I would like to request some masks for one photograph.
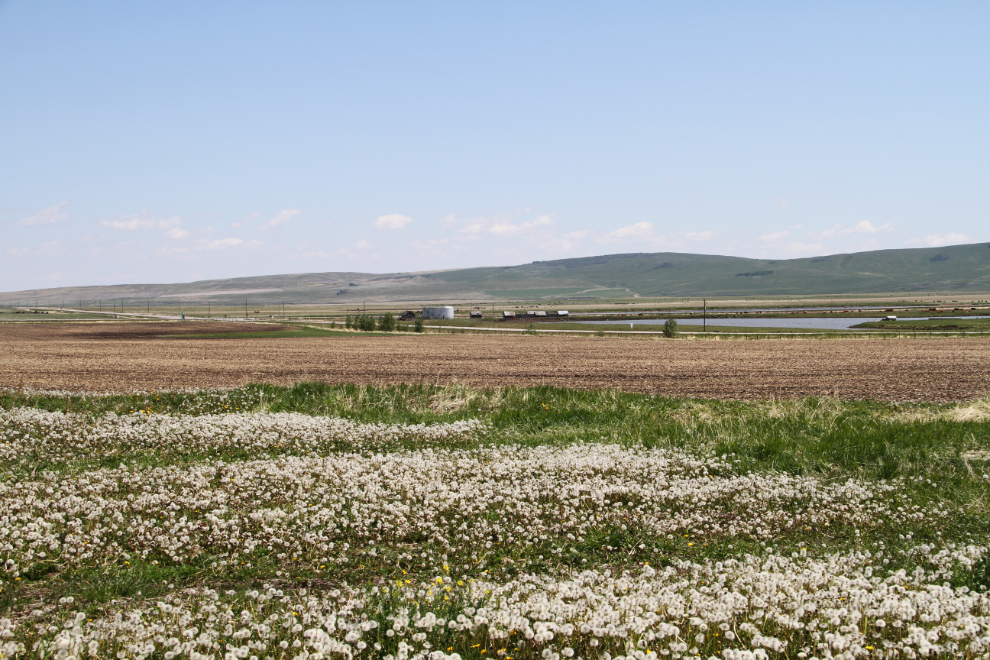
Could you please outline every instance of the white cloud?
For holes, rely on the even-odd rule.
[[[892,227],[891,223],[886,223],[880,226],[875,226],[870,222],[865,220],[860,222],[854,227],[845,233],[874,234],[884,231],[890,231]]]
[[[259,212],[254,212],[244,217],[241,221],[235,221],[231,223],[231,226],[235,228],[240,228],[251,221],[255,218],[263,215]]]
[[[290,221],[294,217],[302,213],[301,211],[296,209],[287,209],[280,212],[274,217],[259,226],[257,231],[262,231],[282,225]]]
[[[31,255],[42,256],[54,256],[63,252],[63,247],[61,242],[57,241],[53,241],[40,245],[37,249],[21,248],[10,248],[5,253],[17,257],[22,257]]]
[[[359,240],[355,245],[356,249],[363,250],[370,249],[373,244],[366,240]]]
[[[832,236],[852,234],[875,234],[884,231],[892,231],[892,226],[889,222],[879,226],[873,225],[870,221],[865,220],[858,223],[853,227],[844,228],[840,225],[836,225],[832,228],[823,232],[820,236]]]
[[[538,227],[553,225],[553,220],[551,216],[547,215],[541,215],[531,221],[524,222],[518,224],[498,221],[489,228],[489,232],[497,235],[512,236],[528,232]]]
[[[150,214],[144,209],[140,214],[128,215],[112,220],[101,221],[101,225],[119,230],[126,231],[158,229],[169,229],[180,226],[183,221],[177,215],[167,219],[159,219]]]
[[[564,234],[563,238],[567,239],[578,240],[585,238],[589,236],[591,232],[588,230],[578,230],[580,231],[571,232]]]
[[[70,202],[64,201],[56,205],[44,209],[36,214],[20,220],[17,224],[24,226],[43,225],[66,219],[70,216],[61,210]]]
[[[441,225],[447,228],[456,227],[457,234],[479,234],[486,233],[498,236],[505,236],[510,237],[530,232],[539,228],[553,225],[554,221],[551,215],[545,214],[536,217],[532,220],[520,223],[512,222],[511,217],[497,216],[493,218],[481,217],[475,217],[464,220],[459,220],[452,214],[440,220]]]
[[[779,241],[789,236],[790,236],[790,231],[785,230],[760,236],[759,239],[760,241],[769,242],[774,242]]]
[[[613,243],[631,240],[644,240],[655,241],[664,239],[663,235],[655,234],[652,223],[646,222],[640,222],[630,225],[623,226],[595,240],[599,243]]]
[[[715,237],[716,233],[711,231],[706,230],[701,232],[689,232],[684,234],[684,238],[688,240],[697,241],[705,241],[710,240]]]
[[[387,229],[389,230],[398,229],[412,222],[412,218],[408,216],[397,214],[391,214],[378,217],[374,224],[378,229]]]
[[[174,227],[165,233],[170,238],[176,240],[180,240],[186,238],[190,236],[190,232],[182,229],[178,227]]]
[[[939,235],[927,235],[921,238],[914,238],[907,241],[906,244],[925,245],[932,247],[937,247],[955,244],[964,244],[973,242],[971,238],[963,234],[950,233],[943,236]]]
[[[224,250],[234,248],[254,249],[264,244],[260,241],[254,240],[246,242],[239,238],[226,238],[224,239],[204,240],[197,246],[196,250],[209,251]]]

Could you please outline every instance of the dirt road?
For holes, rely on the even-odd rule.
[[[105,324],[0,324],[0,386],[91,391],[236,386],[254,382],[291,383],[308,380],[368,384],[407,382],[459,382],[476,386],[550,385],[579,388],[612,388],[670,395],[750,399],[818,395],[903,401],[966,401],[987,396],[990,390],[990,341],[983,339],[820,340],[696,341],[622,338],[443,335],[352,336],[320,338],[210,339],[173,337],[178,334],[249,330],[246,324]]]

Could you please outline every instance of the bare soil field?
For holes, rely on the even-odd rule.
[[[271,326],[211,323],[0,325],[0,386],[83,391],[118,391],[238,386],[255,382],[289,384],[302,381],[347,382],[377,385],[402,382],[459,383],[482,387],[549,385],[577,388],[612,388],[666,395],[745,399],[787,398],[821,395],[852,399],[947,402],[980,399],[990,392],[990,340],[972,338],[963,339],[694,341],[581,337],[443,335],[341,336],[318,338],[211,339],[174,337],[179,334],[272,330]]]

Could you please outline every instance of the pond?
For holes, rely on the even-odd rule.
[[[744,318],[720,318],[707,320],[707,326],[712,327],[726,326],[735,327],[812,329],[831,330],[844,330],[865,322],[882,321],[883,317],[877,318]],[[643,325],[662,326],[665,319],[626,319],[622,320],[590,321],[581,321],[577,323],[611,325]],[[703,319],[698,318],[678,319],[679,325],[703,326]],[[966,319],[989,318],[985,316],[967,316]],[[938,320],[946,320],[961,317],[938,317]],[[910,320],[901,318],[901,321]]]

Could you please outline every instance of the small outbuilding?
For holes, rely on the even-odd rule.
[[[568,317],[569,315],[569,311],[567,310],[559,310],[554,313],[554,314],[559,317]]]
[[[481,311],[471,311],[469,315],[471,319],[479,319],[483,318],[483,315]]]
[[[503,319],[507,319],[514,318],[516,317],[516,313],[512,311],[503,311]]]

